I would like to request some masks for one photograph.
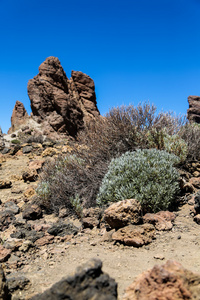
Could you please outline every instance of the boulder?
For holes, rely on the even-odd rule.
[[[91,300],[95,299],[102,300],[112,300],[117,299],[117,285],[115,281],[106,274],[102,272],[102,262],[97,259],[92,259],[81,267],[79,267],[74,275],[68,277],[63,279],[54,285],[49,289],[42,294],[37,295],[31,298],[31,300],[59,300],[63,299],[84,300]]]
[[[136,279],[126,290],[123,300],[139,300],[152,299],[173,300],[200,299],[200,274],[196,274],[184,268],[178,263],[174,261],[168,261],[163,265],[155,265],[152,269],[141,274]]]
[[[12,210],[9,210],[7,209],[0,212],[0,230],[3,231],[9,227],[11,223],[12,225],[16,220],[15,215]]]
[[[142,216],[142,212],[141,205],[136,199],[128,199],[126,200],[120,201],[116,203],[114,203],[107,208],[104,213],[104,218],[105,220],[110,226],[112,228],[118,229],[128,225],[141,223],[142,219],[141,214]]]
[[[187,117],[189,121],[193,122],[200,123],[200,96],[189,96],[188,99],[189,105],[189,109],[187,111]]]
[[[95,89],[93,80],[87,75],[81,72],[72,71],[71,77],[70,81],[67,77],[57,57],[50,56],[39,66],[39,74],[28,82],[28,94],[31,102],[32,116],[35,121],[42,124],[45,134],[50,134],[54,132],[72,136],[76,136],[79,130],[83,129],[85,122],[95,119],[99,114],[96,103]]]
[[[40,219],[42,216],[42,211],[41,209],[37,204],[33,203],[29,203],[25,208],[22,214],[22,217],[27,220],[33,220]]]
[[[161,211],[155,214],[151,213],[149,213],[145,214],[143,217],[143,222],[145,223],[149,223],[155,226],[156,229],[160,231],[169,230],[171,230],[173,226],[173,224],[172,224],[174,221],[176,216],[175,215],[173,212],[165,211]]]
[[[93,208],[83,209],[82,216],[82,224],[83,228],[91,228],[98,227],[100,224],[101,219],[102,215],[102,210],[100,208],[96,207],[97,208]]]
[[[124,244],[128,246],[140,247],[147,244],[151,243],[152,240],[155,236],[155,230],[153,225],[149,224],[144,224],[142,225],[129,225],[124,227],[113,233],[112,238],[112,239],[116,241]]]
[[[8,180],[0,180],[0,189],[4,189],[11,188],[12,184],[12,182]]]
[[[15,131],[19,129],[22,125],[26,124],[26,123],[29,118],[28,114],[24,106],[20,101],[16,101],[12,114],[11,119],[11,127],[8,131],[8,134],[10,134]]]
[[[67,235],[74,235],[78,233],[78,228],[70,222],[66,224],[61,222],[57,224],[53,224],[47,231],[50,235],[57,236],[59,236],[63,237]]]

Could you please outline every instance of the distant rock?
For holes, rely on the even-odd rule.
[[[77,269],[76,273],[73,275],[63,279],[54,285],[49,289],[42,294],[37,295],[30,299],[35,300],[59,300],[63,299],[84,300],[96,300],[94,299],[103,300],[113,300],[117,299],[117,285],[115,281],[106,274],[102,272],[102,262],[97,259],[93,259]]]
[[[188,270],[183,268],[180,264],[174,261],[168,261],[163,265],[155,265],[152,269],[141,274],[136,279],[126,290],[123,300],[135,300],[156,299],[171,300],[196,299],[200,299],[200,274],[196,274]]]
[[[189,105],[189,109],[187,111],[187,117],[189,121],[193,122],[200,123],[200,96],[189,96],[188,99]]]
[[[26,123],[29,118],[28,114],[24,106],[20,101],[16,101],[11,118],[11,127],[8,131],[8,134],[10,134],[15,131],[19,129],[22,125],[26,124]]]
[[[33,119],[39,123],[42,123],[44,130],[44,134],[48,134],[56,132],[60,134],[67,134],[74,137],[78,132],[80,130],[84,128],[85,123],[95,119],[99,114],[96,102],[95,88],[93,80],[87,75],[81,72],[72,71],[71,77],[70,81],[67,77],[62,67],[58,58],[52,56],[47,58],[39,67],[39,74],[28,82],[28,93],[31,103],[32,115]]]

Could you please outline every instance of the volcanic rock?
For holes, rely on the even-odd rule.
[[[39,67],[39,74],[28,82],[28,94],[31,101],[31,106],[33,118],[36,121],[43,124],[44,132],[46,134],[56,132],[70,135],[75,137],[79,130],[83,129],[85,123],[96,118],[99,114],[96,103],[95,89],[93,80],[87,75],[81,72],[72,71],[71,77],[70,81],[67,77],[62,67],[58,58],[52,56],[47,58]]]
[[[153,225],[149,224],[144,224],[142,225],[132,225],[126,226],[113,233],[112,238],[112,239],[116,241],[124,244],[129,246],[140,247],[147,244],[151,243],[151,242],[155,235],[155,230]]]
[[[116,203],[114,203],[107,208],[104,213],[104,218],[105,220],[110,226],[112,228],[118,229],[125,226],[133,224],[137,224],[141,222],[141,212],[142,214],[141,204],[135,199],[125,199],[127,200],[120,201]]]
[[[193,122],[200,123],[200,96],[189,96],[188,99],[189,105],[189,109],[187,111],[187,117],[189,121]]]
[[[16,101],[11,118],[11,127],[8,131],[8,135],[9,134],[19,129],[22,125],[26,124],[27,121],[29,117],[27,112],[24,106],[20,101]]]
[[[90,300],[94,299],[103,300],[113,300],[117,299],[117,285],[115,281],[106,274],[102,272],[102,262],[97,259],[92,259],[81,267],[77,268],[77,270],[75,274],[69,277],[63,279],[54,285],[49,289],[42,294],[34,296],[31,300],[59,300],[63,299],[84,300]]]
[[[168,261],[163,265],[158,265],[154,266],[151,270],[145,272],[139,275],[136,279],[126,290],[123,300],[134,300],[153,299],[172,300],[195,299],[200,299],[200,275],[183,268],[180,264],[174,261]]]
[[[151,213],[144,214],[143,218],[144,223],[149,223],[155,226],[156,229],[160,231],[165,230],[171,230],[173,226],[173,224],[172,224],[174,221],[176,216],[175,215],[173,212],[165,211],[161,211],[155,214]]]

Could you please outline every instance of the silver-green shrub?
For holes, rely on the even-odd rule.
[[[137,150],[133,152],[127,152],[119,157],[112,160],[109,166],[107,174],[105,175],[97,197],[97,203],[101,205],[112,202],[116,202],[124,199],[135,198],[141,203],[144,212],[155,212],[161,210],[167,210],[172,201],[179,190],[179,186],[178,182],[179,174],[174,165],[179,162],[179,158],[173,154],[170,154],[164,151],[153,149],[145,149],[143,150]]]

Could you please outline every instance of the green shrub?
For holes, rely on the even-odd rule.
[[[20,140],[16,139],[14,139],[10,141],[12,142],[10,143],[15,144],[20,144]]]
[[[179,158],[172,154],[167,153],[167,152],[154,149],[145,149],[143,150],[137,150],[134,152],[127,152],[120,157],[112,160],[109,166],[108,171],[103,180],[97,198],[97,203],[101,205],[112,202],[116,202],[125,199],[132,198],[136,198],[141,204],[144,212],[154,212],[168,209],[179,189],[178,181],[179,175],[178,171],[172,166],[179,162]]]

